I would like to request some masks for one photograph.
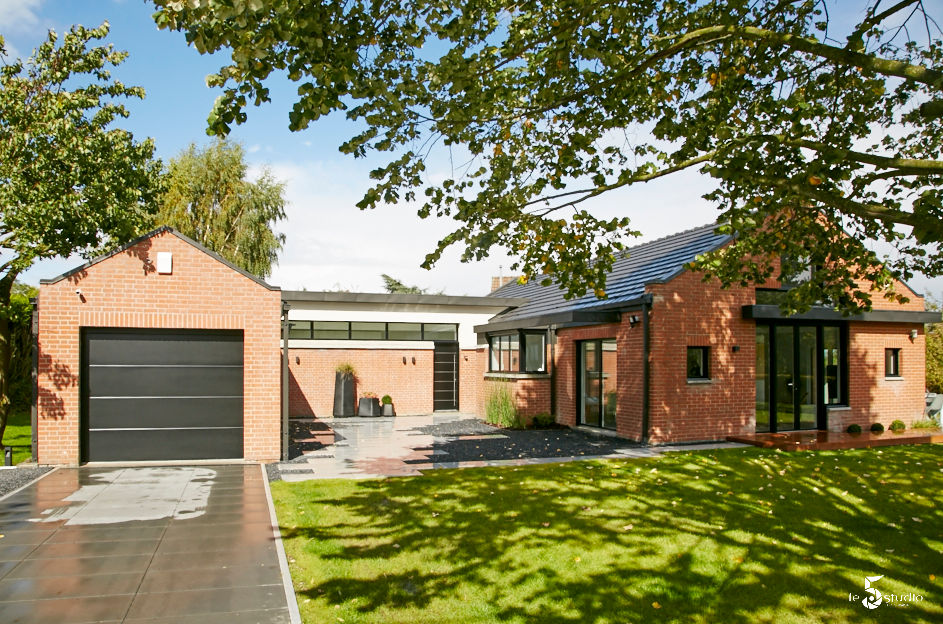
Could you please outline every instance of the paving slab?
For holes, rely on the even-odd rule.
[[[36,622],[70,624],[90,622],[163,622],[207,624],[253,622],[294,624],[299,621],[262,466],[254,465],[199,465],[194,466],[92,467],[58,469],[0,500],[0,620],[5,624]]]

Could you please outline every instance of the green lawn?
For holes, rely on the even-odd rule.
[[[437,470],[425,477],[359,481],[276,482],[272,487],[298,600],[305,622],[573,622],[746,622],[943,621],[943,446],[918,446],[852,451],[788,453],[752,449],[673,454],[658,459],[571,463],[508,468]],[[865,576],[885,575],[873,585],[885,594],[919,594],[923,601],[891,604],[889,599],[872,612],[863,606]]]
[[[17,411],[11,414],[5,431],[3,437],[3,446],[13,446],[13,463],[17,464],[24,461],[28,461],[31,456],[31,437],[30,412],[28,411]],[[0,454],[0,464],[2,464],[2,454]]]

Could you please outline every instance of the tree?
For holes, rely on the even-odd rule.
[[[425,294],[427,290],[416,286],[407,286],[402,282],[386,274],[381,274],[384,283],[384,287],[387,293],[420,294]]]
[[[371,173],[376,182],[359,204],[361,208],[424,196],[420,216],[450,215],[461,224],[428,255],[423,266],[430,267],[451,244],[464,244],[463,260],[480,259],[496,244],[518,254],[525,276],[554,275],[572,297],[591,290],[604,297],[605,276],[630,231],[628,218],[595,218],[584,202],[610,191],[693,169],[714,178],[717,188],[706,196],[718,206],[720,228],[736,237],[734,244],[700,259],[696,266],[728,285],[753,283],[778,274],[785,282],[797,277],[778,267],[813,264],[816,276],[790,292],[787,309],[803,309],[815,302],[829,302],[848,313],[870,308],[869,284],[902,301],[892,281],[919,272],[943,274],[943,159],[943,50],[939,25],[921,0],[862,2],[852,14],[847,2],[823,0],[646,0],[579,3],[571,0],[367,1],[309,3],[302,0],[181,2],[156,0],[158,26],[183,31],[201,53],[230,48],[232,61],[207,81],[224,89],[208,119],[211,132],[223,134],[246,119],[245,106],[270,101],[266,81],[277,71],[300,84],[288,124],[295,131],[338,109],[366,127],[340,147],[349,154],[388,153],[389,162]],[[438,143],[466,162],[443,181],[426,174],[426,163]],[[843,31],[833,13],[840,10],[859,19]],[[892,246],[894,255],[882,259],[870,249],[875,242]],[[781,256],[804,261],[780,265]]]
[[[192,144],[177,157],[170,161],[166,174],[167,191],[162,200],[156,220],[157,224],[171,226],[249,272],[264,278],[269,275],[286,237],[272,230],[276,222],[285,217],[284,184],[276,181],[268,170],[264,170],[255,183],[247,179],[248,167],[241,144],[220,140],[204,148]]]
[[[10,331],[11,356],[10,361],[8,390],[11,410],[27,409],[31,401],[32,381],[32,307],[30,300],[38,295],[38,288],[15,281],[12,289],[10,306],[6,308]]]
[[[8,60],[0,37],[0,129],[0,377],[0,441],[5,430],[10,407],[11,321],[11,294],[17,276],[39,259],[78,253],[88,257],[133,238],[148,224],[159,189],[160,163],[152,159],[154,148],[151,140],[136,141],[130,132],[112,126],[115,120],[129,116],[120,99],[145,97],[141,87],[127,86],[111,77],[110,68],[121,63],[127,55],[108,46],[89,46],[93,41],[104,39],[110,30],[107,22],[94,30],[75,25],[60,39],[53,30],[27,60]]]
[[[925,325],[926,347],[926,387],[929,392],[943,393],[943,322]],[[941,301],[928,296],[926,306],[927,310],[939,312],[941,308]]]

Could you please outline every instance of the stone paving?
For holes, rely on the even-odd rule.
[[[509,450],[509,457],[458,461],[445,450],[451,443],[476,441],[489,442],[508,437],[499,430],[483,424],[473,415],[457,413],[375,418],[306,419],[293,422],[293,430],[311,432],[304,438],[294,440],[293,444],[302,454],[288,462],[270,465],[269,477],[290,481],[343,478],[358,479],[421,475],[425,471],[435,469],[492,466],[511,466],[563,462],[588,459],[653,457],[671,451],[735,447],[742,445],[730,443],[649,447],[640,446],[627,440],[581,435],[577,439],[584,442],[569,455],[541,457],[517,457]],[[436,431],[456,431],[454,435],[436,435]],[[548,430],[546,435],[559,435],[560,430]]]

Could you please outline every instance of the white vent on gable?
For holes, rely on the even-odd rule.
[[[156,269],[158,274],[172,274],[172,269],[173,265],[171,252],[157,252],[157,258]]]

